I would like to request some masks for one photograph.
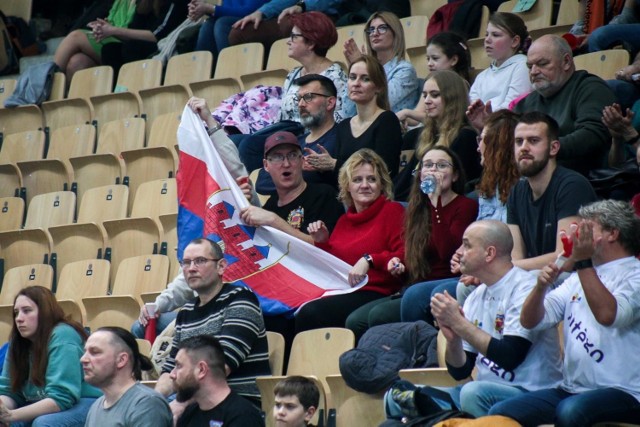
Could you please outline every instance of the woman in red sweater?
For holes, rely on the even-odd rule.
[[[296,332],[325,327],[344,327],[347,317],[360,306],[392,294],[399,290],[402,284],[396,266],[398,260],[404,259],[403,225],[404,219],[404,208],[398,203],[391,201],[392,193],[392,183],[385,161],[371,149],[359,149],[341,167],[339,175],[340,198],[348,207],[348,211],[340,217],[331,235],[322,220],[310,224],[308,230],[316,245],[353,266],[348,278],[350,284],[355,287],[368,276],[368,283],[353,293],[326,297],[304,305],[296,315]]]

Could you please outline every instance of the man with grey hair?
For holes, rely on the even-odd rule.
[[[552,262],[540,272],[536,285],[526,299],[521,314],[521,323],[526,328],[537,331],[556,329],[559,322],[563,322],[564,342],[564,354],[563,381],[559,388],[536,391],[509,399],[494,406],[489,414],[509,416],[526,426],[554,423],[561,426],[588,426],[604,421],[628,422],[637,420],[640,413],[640,370],[636,369],[640,356],[637,350],[640,346],[640,261],[635,257],[640,251],[640,219],[628,203],[620,201],[604,200],[582,207],[579,212],[581,218],[576,231],[571,233],[573,248],[570,258],[574,263],[576,271],[559,287],[548,292],[559,272],[558,267]]]
[[[583,70],[576,71],[571,50],[568,44],[563,38],[553,35],[545,35],[534,41],[527,52],[527,64],[530,70],[530,79],[534,90],[514,107],[514,112],[521,113],[535,111],[543,112],[551,116],[560,124],[560,150],[558,154],[558,161],[560,165],[573,169],[585,175],[592,169],[602,167],[607,154],[610,138],[608,131],[601,120],[603,108],[615,102],[615,96],[604,80]]]

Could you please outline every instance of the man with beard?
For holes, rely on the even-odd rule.
[[[556,160],[561,165],[586,175],[588,171],[602,166],[606,157],[610,141],[609,133],[601,120],[603,108],[615,102],[615,96],[604,80],[583,70],[576,71],[571,50],[567,42],[559,36],[545,35],[533,42],[527,53],[527,64],[530,70],[530,79],[534,90],[514,107],[514,111],[518,113],[533,111],[541,111],[553,117],[559,124],[559,147]]]
[[[222,278],[227,263],[219,246],[213,241],[206,239],[195,239],[185,248],[181,264],[184,276],[190,289],[197,293],[197,297],[184,305],[176,317],[175,332],[169,355],[163,366],[155,389],[167,397],[174,391],[170,373],[176,366],[176,357],[180,344],[188,338],[200,335],[206,335],[218,338],[224,353],[224,368],[230,388],[259,407],[260,394],[255,382],[256,376],[271,375],[268,360],[268,347],[262,311],[256,296],[249,288],[223,283]],[[175,416],[180,415],[184,406],[172,401],[172,411]]]
[[[153,390],[137,382],[141,379],[141,370],[150,370],[154,366],[147,357],[141,354],[134,336],[124,329],[117,327],[103,327],[95,331],[85,342],[85,352],[80,360],[86,382],[100,389],[105,394],[94,402],[89,411],[86,421],[86,426],[117,427],[132,427],[145,426],[170,427],[173,423],[169,407],[164,397]]]
[[[515,156],[518,170],[523,177],[512,190],[507,201],[507,221],[514,240],[513,258],[515,265],[527,270],[540,269],[556,258],[564,249],[558,232],[564,229],[568,232],[572,223],[578,221],[577,212],[580,207],[596,200],[595,192],[586,178],[576,172],[557,165],[557,157],[561,144],[558,138],[558,123],[551,117],[541,112],[530,112],[522,115],[515,129]],[[568,262],[564,267],[568,272],[573,266]]]
[[[221,344],[214,337],[202,335],[189,338],[181,342],[175,360],[175,366],[170,374],[176,394],[176,401],[189,404],[177,421],[177,427],[200,426],[253,427],[265,426],[262,418],[257,408],[231,390],[226,382],[225,363],[225,356]]]

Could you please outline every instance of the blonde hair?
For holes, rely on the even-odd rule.
[[[371,22],[375,19],[378,18],[385,22],[385,24],[389,26],[394,36],[393,49],[394,57],[400,59],[404,59],[406,50],[404,32],[401,21],[394,13],[386,11],[376,12],[371,15],[365,24],[364,29],[366,31],[371,26]],[[373,51],[369,35],[365,32],[365,46],[367,54],[373,55],[375,57],[377,56],[375,51]]]
[[[353,199],[349,191],[349,184],[356,168],[365,164],[371,165],[379,183],[382,195],[391,200],[393,197],[393,184],[385,161],[374,151],[368,148],[364,148],[357,151],[350,156],[340,169],[338,178],[339,190],[338,199],[349,206],[353,206]]]

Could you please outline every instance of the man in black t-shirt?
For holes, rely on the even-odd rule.
[[[198,426],[253,427],[264,427],[264,422],[257,408],[243,398],[231,391],[226,381],[224,352],[219,342],[211,336],[202,335],[189,338],[180,343],[175,366],[169,375],[176,391],[176,400],[181,403],[186,402],[190,403],[179,417],[177,423],[177,427]]]

